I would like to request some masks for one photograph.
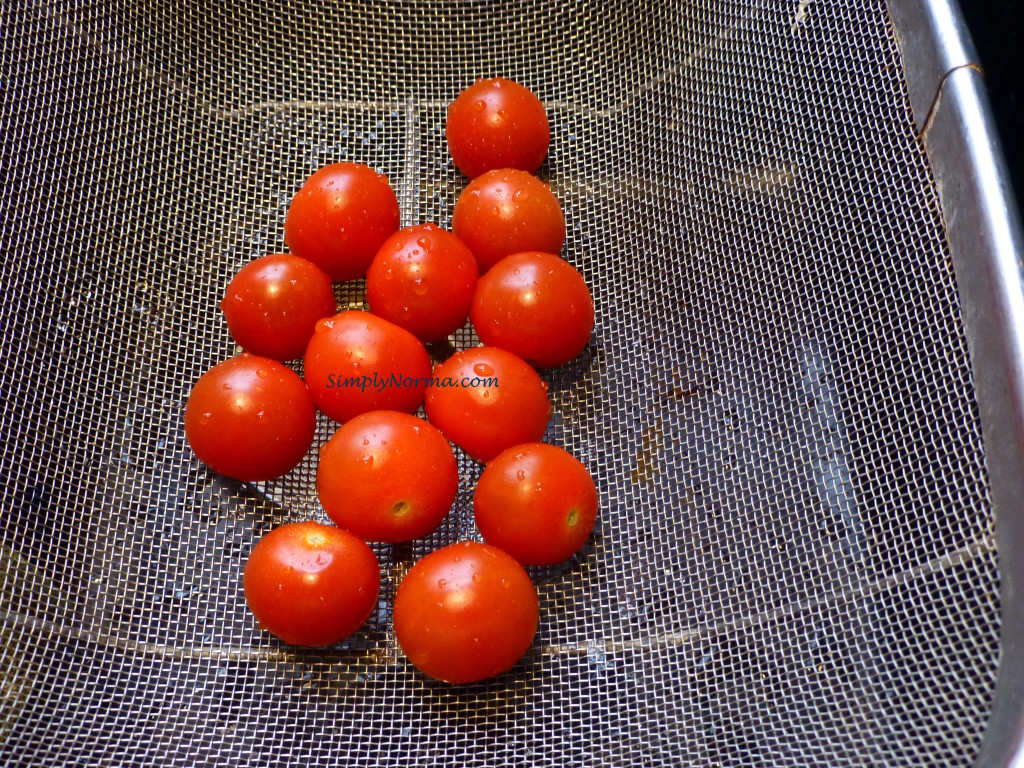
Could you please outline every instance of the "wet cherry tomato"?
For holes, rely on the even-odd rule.
[[[367,272],[366,293],[371,311],[428,342],[445,338],[466,323],[479,272],[475,259],[469,249],[454,235],[432,224],[424,224],[403,229],[385,241]]]
[[[594,481],[582,463],[560,447],[539,443],[532,443],[514,447],[503,452],[489,462],[479,478],[474,497],[474,517],[481,534],[488,543],[500,548],[525,565],[553,564],[568,559],[584,544],[594,527],[598,502]]]
[[[266,480],[282,475],[297,465],[310,448],[315,430],[315,407],[305,384],[294,372],[274,360],[247,354],[242,354],[216,365],[202,376],[192,389],[185,408],[185,434],[197,457],[215,471],[242,481]]]
[[[261,626],[287,643],[309,646],[329,645],[338,642],[357,630],[378,605],[380,574],[378,561],[368,545],[355,535],[331,526],[313,522],[285,524],[264,536],[253,548],[246,565],[243,579],[245,596],[250,609]]]
[[[566,237],[565,219],[558,201],[547,185],[528,173],[513,169],[497,169],[483,174],[472,181],[458,198],[453,212],[453,230],[456,236],[467,245],[475,257],[481,272],[485,272],[506,255],[527,251],[540,251],[557,254],[561,251]]]
[[[262,257],[242,267],[229,284],[221,305],[230,331],[236,342],[249,352],[278,360],[292,360],[302,356],[318,320],[336,313],[336,301],[329,276],[312,263],[291,254],[275,254]]]
[[[397,639],[409,661],[426,675],[450,683],[467,683],[488,678],[510,669],[532,644],[539,618],[539,603],[537,593],[527,573],[512,557],[495,547],[467,541],[437,550],[418,561],[409,571],[398,587],[394,605],[394,626]]]
[[[550,126],[542,103],[532,92],[522,85],[503,78],[493,78],[476,82],[460,93],[447,109],[446,137],[454,163],[466,176],[473,178],[489,170],[501,168],[514,168],[529,172],[537,170],[547,153],[550,140]]]
[[[390,411],[373,411],[355,417],[342,426],[321,449],[317,478],[319,497],[325,511],[338,526],[371,541],[398,542],[426,536],[435,529],[448,512],[456,496],[459,480],[457,464],[450,445],[436,428],[416,416]]]
[[[545,432],[551,411],[546,386],[533,368],[521,359],[504,350],[488,347],[475,347],[457,353],[434,369],[427,393],[425,407],[429,420],[449,439],[478,461],[487,461],[505,449],[521,443],[539,441]]]
[[[343,422],[361,413],[374,410],[391,410],[413,413],[422,404],[430,369],[430,359],[422,343],[407,331],[371,313],[359,311],[346,311],[319,321],[307,348],[304,360],[304,374],[314,401],[323,412],[336,421]]]
[[[314,263],[330,275],[334,281],[343,281],[362,277],[382,243],[399,228],[400,214],[397,199],[385,176],[364,165],[346,162],[323,167],[310,176],[292,200],[285,222],[284,239],[293,253]]]
[[[505,349],[542,367],[559,365],[573,359],[587,345],[594,327],[594,304],[584,279],[573,267],[558,256],[539,252],[528,252],[505,257],[481,278],[478,284],[470,317],[481,341],[485,344]]]

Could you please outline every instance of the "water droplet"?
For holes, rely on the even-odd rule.
[[[484,390],[482,394],[483,399],[488,399],[490,394],[490,390]]]
[[[395,250],[398,251],[402,250],[405,246],[402,242],[401,240],[395,240]]]
[[[454,555],[453,558],[453,562],[457,563],[461,562],[461,556],[459,555]]]
[[[262,419],[264,415],[265,411],[264,410],[260,410],[257,414],[258,419]]]
[[[330,319],[323,319],[318,321],[315,327],[315,332],[321,334],[333,329],[334,325],[334,321]]]
[[[428,248],[430,244],[429,239],[425,236],[421,236],[416,239],[417,244],[424,248]]]
[[[474,372],[479,376],[484,376],[482,377],[490,376],[494,373],[494,369],[489,365],[485,363],[479,363],[474,366]]]
[[[256,375],[260,378],[266,378],[268,374],[267,370],[262,368],[257,370]]]
[[[372,454],[365,454],[362,458],[362,462],[368,467],[372,467],[374,462],[374,458]]]
[[[369,445],[369,441],[368,439],[364,437],[362,441],[362,444],[365,445]]]
[[[480,112],[484,111],[486,107],[486,102],[481,99],[474,102],[473,107],[475,111]]]
[[[473,574],[472,579],[475,582],[480,582],[482,577],[481,578],[481,573],[477,572]]]
[[[384,280],[389,280],[393,279],[393,274],[392,270],[389,268],[385,271],[384,276]]]
[[[226,383],[222,385],[222,389],[226,390],[230,390],[232,389],[232,385],[228,383]]]
[[[445,579],[439,579],[437,583],[439,588],[444,589],[447,585],[447,580]]]
[[[208,423],[212,415],[212,412],[205,412],[200,415],[199,422],[202,426],[203,425]]]
[[[502,579],[501,577],[501,584],[504,588],[508,588],[509,586],[507,579],[503,577]]]
[[[516,476],[519,481],[523,481],[524,480],[526,476],[524,471],[522,470],[518,470],[516,474]]]
[[[422,278],[418,278],[413,281],[413,285],[412,290],[417,295],[422,295],[427,294],[428,290],[427,286],[423,284]]]

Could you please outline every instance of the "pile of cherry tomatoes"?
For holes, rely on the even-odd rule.
[[[256,544],[245,567],[245,599],[260,625],[290,644],[335,644],[361,626],[378,604],[381,569],[367,542],[401,542],[430,535],[452,507],[460,483],[452,443],[485,466],[474,493],[474,517],[486,545],[467,540],[435,551],[414,564],[397,589],[393,615],[396,637],[407,658],[425,674],[454,684],[479,680],[509,669],[531,645],[539,619],[538,595],[523,565],[553,564],[572,556],[590,536],[599,499],[586,467],[564,450],[542,442],[551,412],[546,386],[534,368],[561,365],[582,352],[594,328],[594,305],[582,276],[558,255],[565,241],[565,221],[559,203],[546,185],[533,176],[547,153],[551,132],[542,103],[528,89],[506,79],[477,80],[449,106],[446,133],[454,163],[471,181],[455,204],[452,233],[428,223],[401,229],[398,201],[385,176],[363,165],[343,162],[316,170],[293,198],[285,222],[285,241],[291,252],[257,258],[234,275],[221,304],[229,329],[245,352],[213,367],[194,385],[185,410],[186,435],[197,457],[214,470],[242,481],[269,480],[294,469],[312,446],[317,408],[342,425],[320,449],[316,488],[324,510],[335,526],[306,521],[278,526]],[[432,367],[425,343],[445,339],[470,319],[481,342]],[[369,311],[337,311],[332,282],[364,278]],[[281,362],[302,358],[304,379]],[[423,405],[427,419],[414,415]]]

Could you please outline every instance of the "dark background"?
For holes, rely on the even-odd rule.
[[[1016,196],[1018,212],[1024,199],[1024,155],[1021,144],[1024,139],[1024,94],[1022,90],[1024,71],[1024,6],[1019,0],[960,0],[960,6],[969,28],[983,68],[993,113]]]

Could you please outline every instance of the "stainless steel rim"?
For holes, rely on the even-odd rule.
[[[935,176],[960,295],[982,424],[994,512],[1002,596],[1001,653],[991,715],[976,766],[1024,766],[1024,557],[1024,442],[1024,246],[1018,214],[987,103],[980,63],[959,10],[950,0],[888,0],[903,59],[914,116]]]

